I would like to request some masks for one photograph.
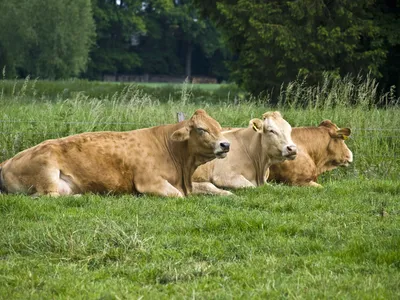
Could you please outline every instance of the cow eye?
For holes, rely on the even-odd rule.
[[[199,134],[201,134],[199,135],[206,133],[204,132],[208,132],[204,129],[202,128],[196,128],[196,129],[198,133]]]
[[[277,132],[274,130],[270,129],[269,131],[271,134],[275,134],[276,136]]]

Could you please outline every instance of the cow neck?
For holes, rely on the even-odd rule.
[[[254,168],[256,176],[256,181],[258,186],[264,184],[265,180],[265,173],[271,160],[268,155],[264,155],[265,151],[262,151],[262,134],[257,133],[253,128],[244,128],[244,129],[233,132],[232,133],[236,138],[241,146],[246,155],[251,162]]]
[[[316,167],[317,176],[328,170],[325,166],[329,159],[326,159],[328,156],[327,150],[330,138],[329,132],[323,128],[315,127],[302,127],[297,130],[297,128],[293,128],[292,135],[292,139],[301,146],[302,150],[306,152],[310,156]]]
[[[173,132],[185,126],[188,121],[184,121],[173,125],[165,136],[166,140],[166,147],[175,166],[177,172],[180,179],[181,189],[186,196],[192,192],[192,185],[191,178],[197,166],[196,160],[196,156],[192,153],[191,153],[188,145],[188,141],[178,142],[173,142],[170,138]]]

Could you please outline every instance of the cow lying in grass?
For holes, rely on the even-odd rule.
[[[297,149],[291,138],[291,127],[288,122],[284,120],[279,112],[268,112],[263,115],[263,120],[257,119],[251,119],[249,128],[238,128],[222,132],[224,137],[231,142],[231,150],[225,159],[211,161],[199,167],[193,175],[193,193],[199,193],[227,195],[232,193],[220,188],[226,188],[233,189],[258,186],[265,183],[265,173],[270,165],[284,160],[291,160],[296,158]]]
[[[197,110],[190,119],[179,123],[125,132],[98,132],[84,133],[62,138],[47,141],[21,152],[3,164],[0,175],[2,189],[8,193],[21,193],[31,195],[45,195],[54,196],[79,194],[91,192],[96,193],[135,194],[142,193],[163,196],[174,196],[181,197],[192,192],[191,176],[198,166],[216,158],[224,158],[231,147],[228,141],[221,133],[220,124],[209,116],[204,110]]]
[[[298,153],[295,161],[287,161],[272,165],[269,170],[269,175],[266,175],[268,181],[282,182],[287,184],[301,186],[307,186],[322,187],[317,182],[318,176],[324,172],[334,169],[339,166],[348,166],[353,160],[353,154],[344,142],[352,131],[348,128],[343,128],[339,129],[335,124],[328,120],[324,120],[318,127],[303,127],[293,128],[292,133],[292,138],[298,147]]]

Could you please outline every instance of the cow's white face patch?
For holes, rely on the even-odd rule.
[[[297,147],[292,140],[291,135],[291,127],[289,123],[280,116],[276,116],[274,117],[266,117],[264,120],[264,141],[263,146],[268,155],[272,161],[277,162],[282,161],[287,159],[292,160],[296,158],[297,152]]]

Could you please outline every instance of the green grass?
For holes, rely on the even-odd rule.
[[[269,98],[243,99],[234,104],[228,92],[217,102],[195,95],[189,86],[183,85],[174,98],[159,99],[136,86],[128,86],[125,90],[100,99],[84,93],[71,94],[67,97],[47,96],[45,84],[40,97],[30,81],[10,93],[0,92],[0,161],[46,139],[87,131],[110,130],[127,130],[176,122],[176,112],[183,111],[189,117],[196,108],[204,108],[224,126],[246,126],[251,117],[259,117],[267,110],[279,109],[293,126],[317,125],[324,119],[330,119],[340,126],[353,128],[353,134],[347,142],[354,154],[355,162],[351,167],[338,169],[325,174],[320,179],[323,189],[289,187],[281,185],[268,185],[254,189],[236,191],[234,197],[191,196],[185,199],[170,199],[150,197],[84,195],[80,198],[66,197],[55,199],[44,197],[35,199],[19,195],[0,195],[0,299],[130,299],[134,298],[155,299],[186,298],[215,299],[274,299],[278,298],[307,299],[400,299],[400,215],[399,108],[392,94],[379,95],[373,81],[352,82],[348,79],[337,81],[329,79],[319,87],[306,87],[299,81],[282,90],[279,106],[271,106]]]
[[[192,85],[194,86],[192,87],[205,90],[209,90],[213,91],[217,90],[221,88],[225,88],[230,86],[232,87],[235,85],[225,84],[207,84],[197,83]],[[173,87],[179,90],[182,88],[182,84],[164,83],[139,83],[137,84],[141,87],[151,87],[155,88],[168,87]]]
[[[77,94],[91,98],[104,99],[117,98],[133,89],[140,89],[152,99],[156,99],[161,102],[174,101],[181,99],[182,86],[185,85],[194,99],[199,101],[206,100],[209,102],[218,102],[226,99],[227,96],[231,98],[233,103],[234,98],[244,94],[235,84],[189,84],[184,83],[180,84],[164,83],[134,83],[112,82],[100,82],[75,79],[55,81],[43,80],[31,80],[29,77],[24,80],[0,80],[0,97],[9,96],[18,98],[28,96],[38,99],[45,99],[53,101],[58,100],[62,100],[77,97]]]
[[[357,179],[343,182],[326,183],[325,189],[293,188],[278,185],[239,191],[235,197],[190,197],[186,199],[165,199],[154,197],[106,197],[87,195],[80,198],[67,197],[58,199],[41,198],[36,200],[25,196],[0,196],[1,225],[0,234],[0,293],[4,299],[83,298],[99,299],[164,298],[290,298],[392,299],[400,297],[400,251],[400,183],[391,181],[365,181]],[[388,213],[383,218],[382,210]]]

